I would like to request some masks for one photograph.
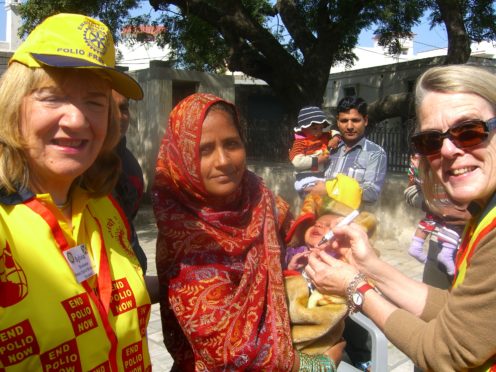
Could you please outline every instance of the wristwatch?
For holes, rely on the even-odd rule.
[[[352,295],[353,310],[356,311],[360,311],[362,307],[364,299],[364,296],[367,291],[375,289],[368,283],[366,281],[365,283],[358,287],[356,289]]]

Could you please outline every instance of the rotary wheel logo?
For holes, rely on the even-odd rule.
[[[5,248],[0,253],[0,307],[6,307],[14,305],[22,300],[28,294],[28,288],[25,274],[21,267],[17,264],[12,255],[8,242]]]
[[[104,28],[99,26],[95,24],[86,24],[83,31],[83,35],[85,42],[90,49],[97,55],[102,59],[105,54],[107,49],[108,43],[108,33]]]

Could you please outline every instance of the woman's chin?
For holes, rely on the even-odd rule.
[[[448,188],[448,193],[454,202],[459,205],[466,205],[473,201],[477,201],[485,198],[482,191],[477,189],[472,186],[456,186]]]

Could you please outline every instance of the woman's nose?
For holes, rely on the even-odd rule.
[[[444,138],[442,144],[441,148],[440,153],[443,157],[450,158],[456,155],[463,154],[463,150],[458,147],[448,138]]]
[[[229,161],[229,157],[226,151],[221,147],[219,147],[216,152],[216,161],[218,165],[223,165],[228,163]]]
[[[86,124],[86,118],[83,111],[76,104],[72,103],[67,103],[63,108],[64,112],[60,121],[60,125],[70,127],[74,127],[81,126]]]

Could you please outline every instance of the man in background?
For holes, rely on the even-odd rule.
[[[144,273],[146,273],[147,267],[147,258],[141,246],[140,246],[133,222],[137,214],[144,190],[144,181],[142,169],[136,158],[126,146],[126,133],[129,127],[130,120],[129,103],[129,99],[113,90],[112,96],[118,108],[117,117],[120,123],[121,135],[121,139],[116,148],[116,151],[121,160],[121,164],[122,172],[113,193],[123,210],[129,222],[132,233],[131,241],[133,249],[139,261]]]
[[[354,96],[347,96],[340,100],[337,106],[337,126],[341,134],[342,141],[330,154],[330,163],[325,172],[325,178],[328,180],[335,178],[337,174],[341,173],[356,179],[359,183],[363,191],[362,197],[362,201],[369,204],[376,202],[379,198],[386,174],[387,166],[387,156],[383,148],[365,137],[365,130],[368,124],[368,117],[367,104],[362,98]],[[324,193],[325,186],[322,182],[312,191]]]

